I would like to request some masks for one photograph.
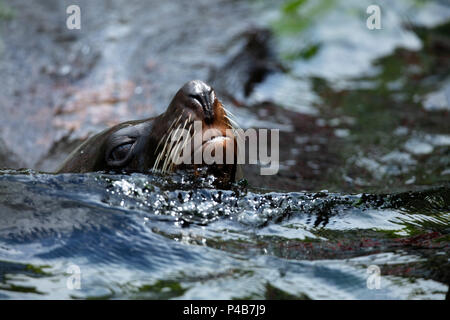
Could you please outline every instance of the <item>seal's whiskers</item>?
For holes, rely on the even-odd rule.
[[[167,158],[165,163],[164,170],[169,169],[168,171],[172,171],[174,160],[173,162],[173,158],[177,152],[181,143],[180,144],[181,137],[182,139],[184,128],[185,130],[186,125],[190,119],[190,116],[184,123],[183,127],[179,132],[178,127],[174,134],[178,134],[179,135],[175,137],[175,139],[174,143]]]
[[[188,118],[184,123],[183,127],[180,132],[179,130],[181,127],[181,125],[176,129],[172,131],[171,136],[171,141],[170,146],[167,150],[166,152],[162,169],[163,172],[167,172],[173,161],[172,160],[173,155],[180,140],[182,136],[182,133],[188,122],[190,118]],[[173,136],[177,134],[179,132],[178,136]]]
[[[177,140],[177,145],[174,152],[173,151],[173,155],[171,155],[172,162],[169,168],[169,171],[173,171],[173,167],[175,163],[175,156],[178,161],[181,157],[181,154],[183,151],[188,142],[191,140],[190,137],[187,137],[183,140],[185,141],[180,141],[181,139],[181,134],[180,137],[178,141]],[[189,133],[192,128],[192,123],[189,127],[188,131]]]
[[[180,116],[176,119],[173,120],[167,131],[160,140],[156,148],[155,149],[155,153],[156,153],[159,147],[162,142],[168,135],[171,131],[172,127],[178,123],[181,118],[182,114],[180,114]]]
[[[175,151],[173,155],[173,157],[177,156],[177,160],[181,158],[181,153],[184,149],[187,144],[187,142],[191,141],[190,137],[185,137],[185,141],[180,141],[181,137],[181,134],[177,142],[178,146],[177,146]],[[189,123],[189,129],[186,131],[189,133],[191,132],[193,125],[191,121],[191,116],[190,114],[187,123]],[[172,163],[169,169],[171,172],[173,169],[174,161],[172,161]],[[183,128],[183,132],[186,125],[186,122],[184,127]]]
[[[155,152],[157,151],[162,141],[164,141],[164,145],[162,150],[161,151],[158,155],[153,167],[153,170],[157,170],[160,162],[163,157],[165,153],[165,150],[168,144],[169,140],[169,139],[171,136],[172,131],[171,130],[173,126],[177,125],[180,120],[182,116],[181,114],[178,118],[173,121],[168,130],[164,135],[158,144],[155,150]]]

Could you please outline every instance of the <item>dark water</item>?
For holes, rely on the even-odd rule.
[[[450,125],[450,8],[445,1],[400,1],[390,4],[380,1],[219,1],[214,5],[209,1],[79,1],[83,16],[82,31],[72,32],[65,28],[65,8],[71,1],[42,0],[31,6],[26,0],[0,1],[0,169],[0,182],[0,299],[140,298],[163,299],[445,299],[450,283]],[[103,173],[53,175],[39,172],[53,170],[73,148],[88,136],[118,122],[152,116],[163,112],[176,91],[184,82],[197,78],[209,82],[243,128],[280,128],[280,170],[276,176],[260,176],[258,166],[245,167],[246,179],[226,190],[213,189],[214,180],[196,180],[180,175],[110,175]],[[366,7],[378,3],[382,12],[382,30],[367,30]],[[379,289],[373,289],[373,272],[378,267],[380,272]],[[70,289],[77,277],[79,271],[81,289]]]
[[[126,176],[96,173],[83,175],[52,175],[29,172],[3,172],[0,177],[0,255],[1,298],[149,298],[156,299],[179,298],[206,299],[259,298],[340,299],[443,299],[448,290],[449,270],[449,253],[448,238],[450,215],[450,189],[446,187],[434,188],[420,192],[389,195],[345,195],[330,193],[286,193],[264,192],[237,185],[229,190],[212,189],[209,181],[186,180],[186,176],[178,175],[167,177],[137,174]],[[380,290],[367,288],[367,267],[376,264],[381,270]],[[77,265],[81,273],[81,290],[71,290],[67,288],[71,265]]]

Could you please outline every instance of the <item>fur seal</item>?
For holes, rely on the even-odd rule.
[[[170,156],[177,152],[176,148],[180,149],[180,143],[171,143],[174,139],[170,138],[176,129],[182,128],[193,135],[197,134],[193,125],[195,121],[201,121],[202,126],[200,131],[204,132],[208,129],[214,129],[216,133],[212,136],[202,137],[202,142],[199,149],[204,151],[205,148],[218,147],[223,149],[225,155],[227,149],[232,148],[236,151],[236,137],[231,133],[233,128],[228,113],[217,97],[212,87],[199,80],[193,80],[188,82],[177,92],[164,113],[156,117],[140,120],[123,122],[101,132],[90,138],[73,151],[55,173],[81,173],[99,171],[141,172],[145,173],[151,170],[158,170],[164,172],[172,172],[181,168],[212,174],[224,182],[235,181],[237,168],[236,163],[223,162],[187,164],[186,163],[174,164]],[[195,148],[191,147],[192,152],[189,156],[192,160],[195,154]],[[185,146],[189,142],[183,142]]]

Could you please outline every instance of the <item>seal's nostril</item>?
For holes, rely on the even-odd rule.
[[[212,96],[209,94],[190,94],[189,97],[199,103],[202,108],[204,119],[206,123],[211,123],[213,119],[214,115]]]
[[[198,95],[190,94],[189,97],[195,100],[196,100],[201,104],[202,104],[202,100],[200,95]]]
[[[205,110],[207,106],[205,105],[206,103],[205,99],[201,96],[200,95],[196,95],[190,94],[189,96],[191,99],[196,101],[201,106],[203,110]]]

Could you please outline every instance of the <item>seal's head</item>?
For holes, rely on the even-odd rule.
[[[85,142],[74,151],[57,172],[123,171],[134,172],[147,172],[151,169],[164,172],[170,172],[180,169],[192,169],[196,172],[206,172],[226,181],[234,181],[236,173],[236,166],[237,144],[227,112],[217,97],[212,87],[199,80],[194,80],[188,82],[177,92],[165,112],[158,117],[135,121],[130,121],[119,124],[96,135]],[[203,158],[207,155],[208,159]]]

